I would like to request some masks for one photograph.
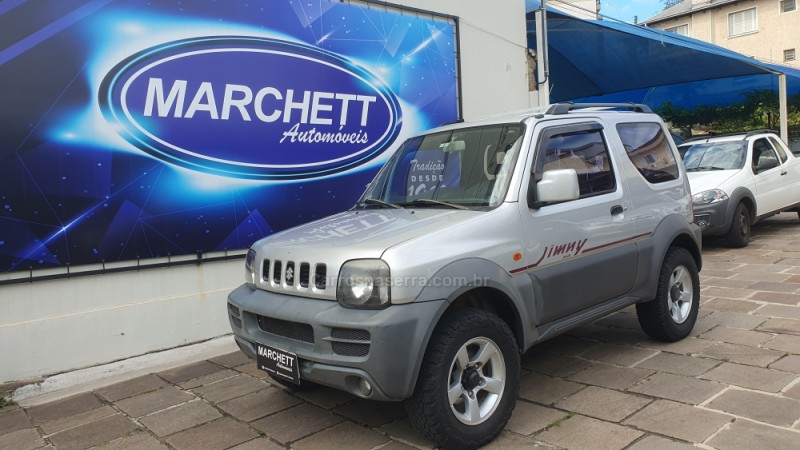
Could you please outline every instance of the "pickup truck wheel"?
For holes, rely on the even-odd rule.
[[[513,334],[506,323],[494,314],[480,309],[462,308],[453,311],[444,317],[434,332],[425,355],[413,396],[406,403],[410,421],[426,437],[445,449],[475,449],[491,441],[506,425],[516,402],[520,367],[519,351]]]
[[[640,325],[644,332],[653,339],[669,342],[675,342],[687,336],[691,331],[696,321],[699,309],[700,290],[698,269],[694,259],[686,249],[678,247],[671,247],[662,263],[656,296],[654,300],[636,305],[637,315]]]
[[[748,207],[743,203],[739,203],[736,208],[730,229],[726,235],[726,241],[729,246],[736,248],[746,247],[749,243],[751,231],[751,222]]]

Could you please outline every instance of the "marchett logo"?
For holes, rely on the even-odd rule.
[[[401,120],[397,99],[385,84],[371,73],[336,54],[303,44],[257,37],[226,36],[196,38],[166,43],[135,54],[120,63],[107,74],[100,87],[99,102],[104,115],[130,143],[157,158],[199,171],[234,177],[260,179],[290,179],[320,176],[338,172],[363,164],[380,154],[398,136]]]

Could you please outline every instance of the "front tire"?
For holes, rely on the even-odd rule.
[[[646,334],[655,340],[674,342],[684,338],[690,333],[696,321],[699,309],[700,293],[699,275],[696,263],[692,256],[686,249],[679,247],[670,247],[661,267],[656,297],[650,302],[636,304],[637,317],[641,327]]]
[[[739,248],[746,247],[749,242],[751,234],[751,221],[748,207],[743,203],[739,203],[735,210],[732,222],[731,227],[726,235],[726,241],[729,246],[735,248]]]
[[[494,439],[506,425],[515,406],[519,385],[520,357],[515,337],[506,323],[496,315],[484,310],[472,308],[461,308],[448,313],[437,326],[430,341],[420,372],[414,394],[406,403],[410,421],[423,435],[445,449],[474,449],[480,447]]]

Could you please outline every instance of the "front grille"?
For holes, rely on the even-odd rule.
[[[286,260],[276,260],[264,259],[262,266],[262,280],[270,285],[274,288],[279,288],[297,290],[303,290],[312,287],[316,290],[325,290],[327,287],[327,268],[326,264]]]
[[[362,344],[339,342],[331,342],[332,349],[335,354],[343,356],[360,357],[367,356],[369,352],[370,344]]]
[[[308,324],[301,323],[266,317],[258,315],[257,318],[258,325],[265,332],[276,335],[299,341],[310,343],[314,343],[314,334],[312,326]]]
[[[358,329],[342,328],[333,328],[331,331],[331,337],[337,339],[347,340],[362,341],[369,341],[371,336],[367,330]]]

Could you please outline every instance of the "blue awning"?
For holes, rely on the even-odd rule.
[[[737,79],[748,76],[786,74],[790,91],[800,89],[800,70],[773,64],[768,64],[706,42],[660,30],[606,20],[583,20],[549,9],[547,18],[551,101],[556,102],[650,88],[726,78]],[[539,6],[538,2],[527,1],[528,47],[536,49],[534,12]]]

